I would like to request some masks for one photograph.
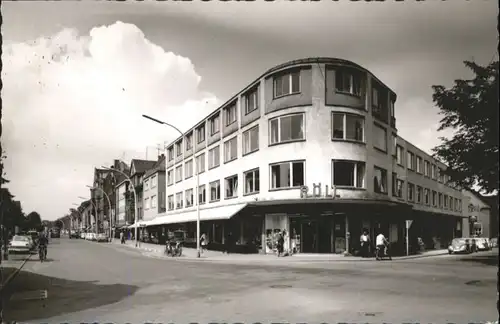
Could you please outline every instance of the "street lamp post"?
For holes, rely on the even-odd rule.
[[[196,172],[196,197],[195,195],[196,205],[197,221],[196,225],[197,231],[196,237],[197,247],[197,256],[199,259],[201,255],[200,244],[200,217],[199,194],[199,173],[197,167],[197,163],[196,158],[193,154],[193,164],[194,172]],[[178,128],[171,124],[143,114],[142,117],[163,125],[167,126],[175,130],[182,136],[184,135]],[[194,133],[193,136],[194,139]]]
[[[103,189],[99,187],[93,187],[88,185],[86,186],[92,190],[99,190],[103,193],[106,198],[107,199],[110,213],[109,229],[110,235],[110,240],[112,237],[112,229],[111,231],[112,219],[113,215],[112,214],[112,210],[110,201],[109,197]]]
[[[137,202],[138,197],[136,189],[130,177],[123,172],[117,169],[105,167],[103,166],[100,168],[110,171],[114,171],[119,173],[123,175],[129,183],[131,187],[132,185],[134,195],[135,213],[134,221],[135,229],[135,245],[137,248],[138,244],[138,210],[138,200]]]
[[[92,202],[92,198],[89,200],[93,207],[94,207],[95,213],[95,230],[97,236],[98,233],[98,224],[97,209],[96,205]],[[81,199],[87,200],[87,198],[81,196],[77,197]]]

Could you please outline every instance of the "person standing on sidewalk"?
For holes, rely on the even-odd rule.
[[[361,255],[364,258],[368,257],[369,248],[370,240],[368,233],[369,232],[365,229],[364,228],[363,233],[360,237]]]
[[[208,242],[207,243],[207,238],[205,233],[203,233],[200,238],[201,250],[202,253],[206,251],[206,246]]]
[[[284,251],[284,233],[279,233],[279,234],[277,242],[277,252],[278,257],[282,256],[282,255]]]
[[[121,244],[125,244],[125,236],[123,231],[120,231],[120,240]]]

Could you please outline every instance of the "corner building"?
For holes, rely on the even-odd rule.
[[[275,245],[275,233],[283,229],[289,234],[285,245],[302,253],[341,253],[347,250],[352,253],[359,249],[359,237],[363,229],[369,230],[373,240],[380,230],[390,239],[395,253],[404,253],[406,246],[406,220],[413,221],[409,230],[410,246],[420,236],[429,248],[444,246],[454,237],[462,236],[462,193],[438,172],[446,167],[397,135],[395,112],[396,94],[367,70],[353,62],[332,58],[307,58],[282,64],[269,70],[167,147],[166,183],[167,211],[140,225],[161,232],[183,228],[195,242],[198,201],[202,233],[208,235],[212,249],[219,249],[227,242],[228,234],[237,242],[236,251],[271,253]],[[197,171],[199,187],[197,192]]]

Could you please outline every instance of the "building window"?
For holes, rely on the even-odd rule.
[[[424,160],[424,176],[429,177],[430,177],[430,163],[428,161]]]
[[[144,183],[144,191],[150,190],[149,189],[149,180],[146,180]]]
[[[393,192],[393,196],[399,198],[403,198],[403,191],[404,181],[400,179],[398,179],[397,174],[398,173],[392,173],[392,177],[393,181],[392,186],[393,186],[392,190]]]
[[[219,166],[220,164],[220,146],[217,146],[207,152],[209,153],[208,157],[209,161],[208,162],[208,168],[211,169]]]
[[[200,185],[198,189],[198,196],[199,204],[203,204],[206,203],[206,185]]]
[[[459,203],[458,207],[458,211],[461,212],[462,212],[462,200],[460,199],[458,199],[458,205]]]
[[[259,148],[259,127],[258,125],[248,130],[243,133],[243,155],[244,155],[257,151]]]
[[[423,160],[420,156],[416,156],[416,172],[422,174],[423,172]]]
[[[220,132],[220,122],[219,118],[220,118],[219,114],[218,114],[216,115],[210,119],[209,124],[210,122],[210,135],[212,136]]]
[[[224,143],[224,162],[226,163],[234,160],[237,159],[237,136],[236,136],[229,140]]]
[[[446,195],[444,195],[444,208],[447,209],[448,207],[448,196]]]
[[[271,189],[290,188],[299,187],[304,185],[305,181],[305,161],[298,161],[296,162],[287,162],[271,165]]]
[[[290,72],[274,77],[274,96],[275,98],[300,92],[300,70],[296,71]]]
[[[416,195],[417,201],[417,203],[422,203],[422,199],[423,189],[421,186],[417,186],[417,192],[416,190],[417,197]]]
[[[174,195],[169,195],[168,198],[168,210],[173,210],[175,208],[174,199]]]
[[[364,142],[364,117],[359,116],[350,114],[340,113],[332,113],[332,138],[335,139],[348,140]]]
[[[186,151],[188,151],[192,149],[192,145],[193,145],[192,141],[193,137],[193,133],[191,132],[190,134],[186,135],[185,140],[185,147]]]
[[[193,194],[193,189],[189,189],[185,191],[185,193],[186,207],[190,207],[193,206],[194,201]]]
[[[424,201],[426,205],[430,205],[430,190],[426,188],[424,190]]]
[[[173,161],[174,159],[174,147],[171,147],[167,149],[168,161]]]
[[[175,175],[176,181],[177,183],[182,181],[182,165],[181,165],[177,167],[176,168],[176,177]]]
[[[258,109],[259,105],[259,98],[258,94],[259,88],[257,87],[248,92],[245,96],[244,98],[245,106],[245,114],[248,114]]]
[[[384,169],[375,166],[374,169],[374,191],[377,193],[382,193],[387,194],[387,171]]]
[[[373,128],[373,137],[374,147],[383,151],[383,152],[387,152],[387,133],[386,129],[374,123]]]
[[[236,197],[238,196],[237,192],[238,188],[238,175],[234,175],[225,179],[225,198],[231,198]]]
[[[436,180],[437,178],[437,170],[435,165],[433,163],[431,166],[431,175],[432,179]]]
[[[147,211],[149,208],[149,198],[145,198],[144,203],[145,206],[144,207]]]
[[[225,113],[226,126],[228,126],[235,122],[236,122],[236,111],[237,111],[236,107],[236,103],[235,103],[230,106],[224,109]]]
[[[155,188],[157,185],[157,178],[156,176],[152,176],[150,182],[151,180],[151,188]]]
[[[387,92],[382,92],[381,87],[382,89],[382,87],[375,84],[372,87],[372,115],[373,115],[382,119],[382,120],[386,120],[387,118],[387,102],[388,104],[387,96]]]
[[[253,169],[255,170],[251,170],[244,173],[245,183],[245,194],[249,194],[258,193],[260,190],[260,174],[259,169]]]
[[[157,196],[155,195],[154,194],[151,198],[150,204],[151,202],[151,208],[156,208],[157,206]]]
[[[271,135],[270,144],[274,144],[279,143],[303,140],[305,139],[304,124],[304,114],[293,114],[295,115],[290,115],[278,117],[270,120],[270,129]]]
[[[209,184],[210,190],[210,202],[219,201],[220,199],[220,181],[218,180],[216,181],[214,181]]]
[[[205,129],[205,125],[201,125],[196,131],[197,135],[197,143],[201,143],[205,141],[205,136],[206,131]]]
[[[177,156],[181,156],[183,154],[182,145],[183,141],[181,139],[180,141],[176,143],[176,154]]]
[[[174,182],[174,172],[172,169],[167,171],[167,183],[169,186],[173,184]]]
[[[159,211],[160,213],[164,213],[166,210],[166,193],[164,192],[160,192],[159,199]]]
[[[438,181],[441,183],[445,182],[444,181],[444,170],[440,168],[438,168]]]
[[[404,154],[404,150],[402,146],[398,145],[396,145],[396,160],[397,164],[401,165],[402,167],[404,164],[404,159],[403,161]]]
[[[199,174],[204,172],[205,170],[205,153],[202,153],[196,157],[196,163],[197,173]]]
[[[372,88],[372,107],[374,108],[373,110],[374,114],[378,108],[379,104],[379,93],[377,88],[373,87]]]
[[[432,205],[433,207],[437,207],[438,206],[437,203],[437,192],[433,190],[432,193]]]
[[[413,202],[414,202],[415,196],[415,185],[411,183],[408,182],[407,187],[407,192],[408,198],[407,196],[408,201]]]
[[[439,193],[438,196],[438,206],[439,208],[443,208],[443,197],[442,193]]]
[[[391,117],[395,117],[395,102],[392,98],[390,101],[390,115]]]
[[[356,73],[352,71],[342,70],[336,70],[335,73],[335,83],[336,91],[338,92],[351,94],[357,96],[361,96],[362,82],[361,75],[360,73]]]
[[[364,182],[365,178],[365,163],[356,161],[333,160],[332,163],[333,170],[332,171],[333,176],[332,183],[334,186],[356,188],[364,188],[365,186]]]
[[[183,207],[183,194],[182,192],[178,192],[177,194],[176,192],[176,208],[179,209]]]
[[[407,168],[410,170],[415,171],[415,156],[412,152],[408,151],[407,152]]]
[[[191,159],[185,163],[185,179],[191,178],[193,175],[193,160]]]

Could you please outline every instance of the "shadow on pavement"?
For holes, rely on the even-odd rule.
[[[132,295],[138,290],[137,286],[123,284],[103,285],[98,284],[94,281],[79,281],[63,279],[38,274],[26,271],[22,271],[6,286],[2,296],[4,305],[4,318],[7,322],[14,321],[20,322],[25,321],[49,318],[55,316],[77,312],[119,302],[125,298]],[[40,291],[47,290],[47,298],[43,300],[39,298],[18,298],[18,296],[40,296]]]
[[[497,254],[493,255],[487,255],[473,256],[460,258],[460,261],[468,262],[472,262],[479,263],[490,266],[498,266],[498,259],[499,259]]]

